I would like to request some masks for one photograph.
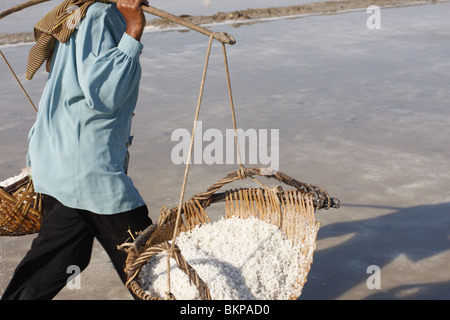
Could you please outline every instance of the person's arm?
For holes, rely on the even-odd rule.
[[[107,10],[95,10],[89,11],[80,26],[76,39],[76,47],[77,71],[80,85],[89,107],[102,112],[113,112],[124,103],[135,99],[136,92],[141,76],[141,69],[139,61],[139,57],[143,47],[139,41],[126,32],[118,39],[119,32],[115,31],[120,20],[118,11],[113,8]]]
[[[120,10],[126,21],[127,25],[126,33],[138,41],[140,41],[146,21],[144,14],[141,8],[142,5],[147,5],[150,3],[146,0],[119,0],[117,3],[117,8]]]

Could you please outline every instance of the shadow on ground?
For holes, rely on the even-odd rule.
[[[394,208],[348,204],[341,207],[356,207],[378,209],[393,209],[395,212],[369,219],[323,225],[318,235],[318,240],[334,237],[350,236],[347,240],[337,245],[323,249],[318,248],[314,256],[314,261],[302,294],[301,300],[318,299],[324,300],[344,298],[353,299],[351,295],[345,293],[357,287],[364,287],[369,275],[366,270],[369,265],[378,265],[381,270],[381,289],[367,291],[364,299],[450,299],[450,270],[448,266],[450,261],[450,252],[447,256],[445,252],[450,250],[450,202],[433,205],[424,205],[405,208]],[[396,272],[389,274],[383,273],[383,268],[402,255],[411,263],[405,265]],[[441,259],[429,259],[440,254],[449,257],[449,261],[445,262]],[[422,262],[423,266],[419,268],[410,266]],[[405,292],[409,293],[405,296],[400,294]],[[407,276],[412,270],[411,277]],[[383,287],[390,287],[386,291]],[[440,281],[433,280],[437,277]]]

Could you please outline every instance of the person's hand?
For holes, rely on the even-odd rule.
[[[117,7],[125,18],[127,26],[126,31],[127,34],[139,41],[142,35],[146,22],[144,14],[141,7],[143,5],[149,5],[148,0],[118,0]]]

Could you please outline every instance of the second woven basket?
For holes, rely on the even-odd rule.
[[[43,208],[41,195],[35,192],[32,179],[28,175],[16,182],[3,188],[0,187],[0,236],[19,236],[36,233],[39,231],[42,222]]]

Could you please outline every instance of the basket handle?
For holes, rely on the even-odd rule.
[[[191,200],[196,200],[200,202],[203,207],[207,207],[212,202],[214,197],[221,197],[221,194],[216,194],[217,191],[225,185],[235,181],[244,179],[248,177],[252,177],[255,175],[275,179],[300,191],[313,195],[313,199],[314,205],[317,210],[321,209],[338,208],[340,207],[340,199],[330,197],[326,191],[318,187],[304,183],[292,178],[281,172],[276,171],[269,168],[252,167],[250,168],[240,167],[239,170],[230,173],[225,177],[219,180],[208,188],[206,191],[193,196]]]

